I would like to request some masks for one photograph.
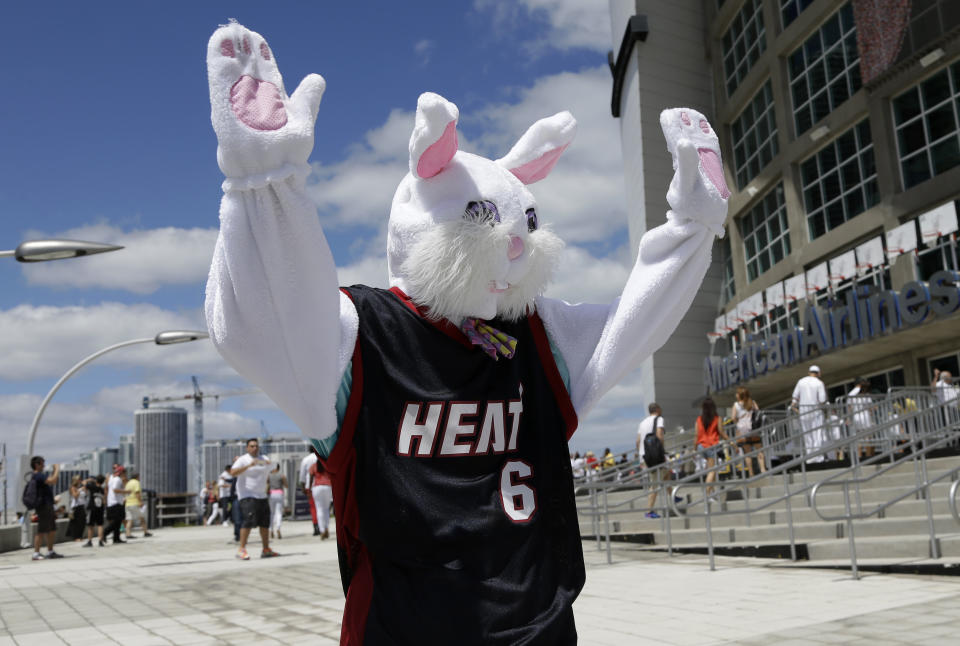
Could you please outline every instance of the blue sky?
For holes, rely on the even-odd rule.
[[[534,120],[568,108],[579,119],[579,135],[550,178],[535,186],[542,215],[568,243],[564,266],[548,294],[574,301],[608,301],[617,295],[627,275],[626,227],[618,124],[609,114],[610,76],[605,57],[611,41],[607,3],[570,0],[478,1],[468,2],[263,3],[210,1],[199,3],[6,3],[0,11],[5,30],[4,100],[0,102],[0,248],[10,249],[29,237],[75,237],[126,245],[126,250],[97,257],[28,266],[0,258],[0,437],[11,455],[21,453],[32,416],[47,389],[78,359],[106,345],[172,328],[203,326],[202,303],[207,268],[216,234],[221,175],[215,159],[216,141],[210,124],[205,62],[206,41],[217,26],[231,17],[267,37],[290,93],[306,73],[319,72],[328,80],[316,131],[311,188],[344,283],[385,284],[384,233],[392,192],[406,170],[406,150],[417,96],[425,90],[441,93],[460,107],[462,147],[490,156],[501,156]],[[94,446],[116,445],[117,435],[132,431],[133,413],[143,395],[189,394],[189,376],[196,375],[207,392],[221,392],[247,386],[205,342],[178,347],[134,346],[105,356],[68,382],[45,415],[35,448],[49,460],[65,461]],[[630,379],[585,420],[572,445],[577,449],[631,446],[641,398]],[[296,434],[298,429],[263,396],[207,401],[207,437],[232,437],[257,431],[261,419],[273,434]]]

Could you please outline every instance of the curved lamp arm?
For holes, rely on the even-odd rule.
[[[76,364],[59,379],[45,397],[37,411],[34,418],[29,432],[26,451],[28,457],[33,454],[34,442],[38,426],[41,418],[47,406],[53,397],[62,385],[66,381],[81,368],[95,359],[109,352],[122,347],[142,343],[153,343],[156,339],[153,337],[144,338],[131,340],[106,347],[86,357]]]

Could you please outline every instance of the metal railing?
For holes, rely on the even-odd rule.
[[[637,503],[655,491],[660,504],[648,511],[663,511],[662,524],[667,537],[668,554],[673,554],[670,514],[704,519],[710,567],[714,569],[713,538],[711,520],[714,516],[743,514],[748,528],[751,523],[751,515],[781,503],[786,505],[786,522],[792,560],[797,558],[792,499],[795,495],[814,494],[806,469],[807,463],[830,457],[848,456],[851,465],[824,480],[833,481],[851,473],[850,485],[856,488],[858,502],[861,466],[889,461],[891,469],[911,457],[896,457],[908,450],[923,460],[924,468],[915,468],[918,485],[891,505],[923,488],[926,454],[956,441],[960,427],[955,402],[941,405],[927,388],[897,388],[880,397],[865,397],[852,402],[845,398],[818,411],[819,424],[797,415],[767,415],[770,422],[757,431],[763,440],[759,449],[739,452],[732,442],[723,445],[724,458],[709,468],[695,469],[694,473],[664,482],[663,473],[684,472],[684,466],[692,457],[689,447],[675,444],[673,448],[679,455],[653,469],[644,468],[638,460],[576,482],[577,489],[588,492],[588,504],[578,506],[578,512],[590,518],[598,549],[602,549],[601,539],[606,539],[608,561],[612,560],[610,549],[610,516],[633,514],[648,508]],[[775,498],[751,504],[751,487],[777,474],[782,476],[784,492]],[[744,505],[743,510],[731,510],[707,489],[722,486],[726,495],[739,487]],[[746,461],[760,458],[762,453],[767,471],[750,477],[720,480],[719,475],[726,470],[733,476],[746,473]],[[700,497],[689,496],[681,510],[674,499],[677,490],[698,489]],[[609,493],[632,490],[640,493],[610,505]],[[798,471],[803,481],[798,488],[791,488],[793,474]],[[955,516],[960,520],[956,507],[956,490],[954,486],[951,501]],[[711,484],[705,481],[712,471],[718,479]],[[864,424],[864,411],[869,412],[869,424]],[[863,513],[859,501],[857,513]]]
[[[889,451],[892,458],[895,451],[902,455],[865,478],[860,475],[860,467],[887,460],[887,452],[860,461],[849,470],[826,478],[814,486],[810,495],[810,505],[821,520],[833,522],[842,520],[846,523],[852,574],[859,579],[853,521],[878,516],[888,508],[910,497],[922,494],[925,505],[930,545],[930,558],[937,559],[942,556],[936,534],[930,490],[931,485],[960,473],[960,466],[949,470],[930,480],[927,462],[927,455],[956,441],[956,437],[951,434],[943,434],[936,431],[937,427],[951,428],[946,421],[955,407],[951,404],[939,404],[911,414],[911,420],[917,424],[908,426],[910,438]],[[913,463],[916,486],[900,490],[897,495],[864,510],[861,486],[907,462]],[[822,488],[834,486],[842,488],[845,513],[837,515],[826,515],[818,508],[817,497]],[[854,477],[840,478],[852,471]],[[924,428],[935,430],[924,433]]]

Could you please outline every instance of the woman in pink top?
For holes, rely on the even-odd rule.
[[[322,463],[319,460],[311,466],[309,471],[311,478],[311,491],[317,512],[322,539],[329,539],[329,533],[330,506],[332,502],[332,485],[331,480]]]

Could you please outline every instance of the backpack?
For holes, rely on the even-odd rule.
[[[752,411],[751,416],[751,427],[753,431],[756,431],[763,427],[766,423],[765,417],[761,409],[757,408]]]
[[[22,496],[22,501],[25,508],[31,510],[35,510],[39,501],[39,495],[36,477],[35,474],[31,474],[31,476],[24,488]]]
[[[665,462],[666,458],[664,447],[662,442],[657,435],[657,422],[661,416],[657,416],[654,420],[653,426],[653,430],[645,436],[643,440],[644,454],[644,461],[648,467],[656,466]]]

